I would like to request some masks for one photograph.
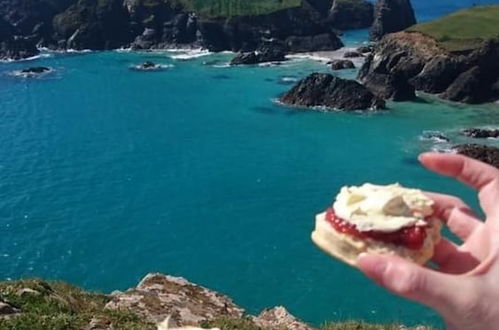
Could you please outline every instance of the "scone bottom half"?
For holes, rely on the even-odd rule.
[[[361,253],[380,254],[390,254],[395,255],[422,265],[427,263],[433,256],[435,246],[440,240],[441,221],[434,219],[430,220],[431,224],[427,231],[427,235],[422,248],[418,250],[411,250],[404,247],[369,239],[361,239],[345,234],[337,232],[333,227],[326,219],[326,212],[316,215],[316,222],[315,229],[312,233],[312,240],[321,250],[351,266],[356,267],[356,260]]]

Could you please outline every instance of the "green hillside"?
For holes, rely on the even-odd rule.
[[[451,51],[461,51],[473,49],[480,45],[483,41],[499,35],[499,5],[493,5],[489,6],[479,6],[457,12],[438,20],[433,21],[416,25],[408,29],[408,31],[416,31],[435,38],[445,48]]]
[[[279,10],[292,7],[296,7],[301,5],[301,0],[176,0],[179,2],[188,10],[198,13],[198,15],[206,17],[228,17],[246,15],[257,15],[270,13]]]

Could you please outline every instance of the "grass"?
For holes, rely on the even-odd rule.
[[[29,329],[34,330],[67,330],[86,329],[90,323],[102,326],[97,328],[108,328],[124,330],[157,330],[156,326],[144,320],[139,316],[130,311],[124,310],[107,310],[103,308],[111,298],[103,294],[87,292],[77,287],[61,282],[48,282],[40,280],[26,280],[24,281],[10,281],[0,282],[0,301],[5,301],[22,311],[19,315],[9,318],[0,318],[0,329],[11,330]],[[218,327],[222,330],[270,330],[258,327],[249,317],[240,319],[220,319],[200,324],[204,328]],[[401,330],[400,325],[378,325],[355,321],[340,323],[333,323],[322,326],[319,330]]]
[[[200,16],[209,18],[222,17],[230,17],[246,15],[258,15],[272,13],[272,12],[288,8],[301,6],[302,0],[178,0],[187,10],[195,12]]]
[[[459,11],[440,19],[433,21],[419,24],[409,28],[408,31],[420,32],[433,38],[438,41],[441,46],[450,51],[466,51],[474,49],[481,45],[485,40],[499,36],[499,5],[493,5],[489,6],[478,6],[468,9]]]

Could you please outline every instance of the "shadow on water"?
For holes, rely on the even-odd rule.
[[[233,78],[229,76],[224,74],[219,74],[212,76],[213,79],[222,80],[226,80],[231,79]]]

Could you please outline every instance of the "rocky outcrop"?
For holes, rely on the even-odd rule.
[[[283,95],[280,99],[282,103],[295,106],[306,107],[322,107],[327,109],[348,110],[346,111],[383,109],[386,103],[381,99],[375,96],[363,86],[355,81],[342,79],[328,74],[314,73],[297,83],[292,89]]]
[[[265,310],[258,316],[253,318],[253,322],[260,327],[268,329],[276,329],[299,330],[312,330],[312,328],[302,322],[292,315],[283,307],[279,306],[271,309]]]
[[[260,63],[275,62],[280,62],[286,60],[286,53],[284,45],[280,44],[273,42],[275,43],[265,43],[261,46],[255,51],[251,52],[243,52],[238,54],[231,60],[230,65],[248,65]]]
[[[328,19],[333,28],[340,30],[358,29],[367,28],[371,26],[373,22],[373,13],[374,11],[372,3],[364,0],[335,0],[329,12]]]
[[[499,149],[491,146],[487,146],[475,144],[467,144],[463,145],[455,146],[455,150],[460,154],[476,159],[493,166],[499,169]]]
[[[496,85],[499,80],[499,38],[492,39],[486,42],[480,47],[468,54],[451,53],[440,47],[435,40],[416,32],[401,32],[386,36],[375,48],[374,53],[367,58],[359,73],[359,79],[372,91],[378,96],[395,100],[409,100],[415,97],[414,90],[441,95],[443,99],[467,103],[483,103],[499,99],[499,92]]]
[[[333,60],[327,64],[331,65],[332,70],[337,71],[335,70],[351,69],[355,68],[355,64],[350,60],[339,59]]]
[[[348,51],[346,52],[345,52],[343,56],[345,57],[343,58],[356,58],[365,56],[360,52],[356,51]]]
[[[499,138],[499,129],[488,129],[474,128],[470,128],[462,131],[462,134],[465,136],[475,138]]]
[[[170,315],[173,324],[177,326],[197,325],[204,321],[211,320],[222,317],[240,318],[244,314],[244,310],[234,304],[230,298],[200,286],[193,284],[182,278],[178,278],[159,274],[149,274],[141,281],[137,287],[124,292],[116,292],[112,294],[112,299],[106,306],[107,309],[124,309],[131,310],[135,313],[154,323],[160,323]]]
[[[21,70],[21,73],[30,74],[39,74],[47,72],[51,70],[50,68],[46,67],[32,67]]]
[[[416,18],[410,0],[377,0],[374,9],[374,21],[370,31],[370,38],[375,41],[380,40],[383,36],[387,34],[401,31],[415,24],[416,24]]]
[[[0,41],[0,60],[5,60],[9,59],[14,60],[18,60],[36,56],[39,52],[34,41],[30,38],[19,36],[9,36]]]

